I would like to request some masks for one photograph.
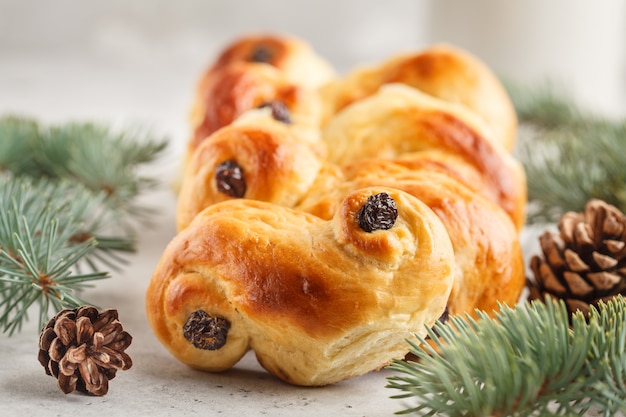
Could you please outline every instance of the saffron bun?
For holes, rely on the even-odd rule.
[[[191,113],[192,136],[188,143],[187,153],[192,153],[204,139],[220,128],[229,125],[245,112],[265,105],[280,104],[288,112],[292,122],[314,128],[319,128],[322,114],[321,101],[318,94],[314,90],[293,82],[280,69],[264,63],[246,62],[235,62],[230,65],[224,66],[212,71],[204,79],[198,91]]]
[[[341,165],[353,163],[369,158],[392,159],[408,159],[419,158],[419,153],[428,152],[432,155],[438,154],[442,163],[447,156],[454,157],[457,166],[466,165],[478,171],[481,182],[475,183],[471,175],[466,182],[471,187],[483,186],[483,193],[503,208],[511,217],[519,231],[525,222],[525,210],[527,202],[526,179],[522,165],[491,136],[489,130],[482,121],[464,107],[435,98],[403,84],[389,84],[382,87],[375,93],[346,107],[329,121],[322,133],[322,137],[328,148],[328,161]],[[456,169],[460,179],[469,173],[468,168]]]
[[[324,102],[324,120],[328,121],[345,107],[375,93],[384,85],[395,83],[405,84],[433,97],[452,103],[461,105],[477,115],[491,131],[494,138],[506,149],[510,151],[514,148],[517,135],[518,120],[514,107],[503,85],[488,66],[474,55],[460,48],[442,43],[433,45],[416,53],[407,53],[394,56],[377,65],[364,66],[356,68],[343,77],[335,79],[322,87],[321,92]]]
[[[483,181],[481,172],[454,155],[450,156],[444,152],[425,151],[411,154],[412,158],[392,160],[380,158],[364,159],[342,166],[331,163],[312,150],[303,132],[255,111],[244,116],[232,125],[221,129],[202,143],[187,168],[178,202],[177,227],[181,231],[205,208],[219,202],[239,198],[263,201],[309,213],[326,220],[333,218],[345,196],[357,189],[375,186],[394,188],[408,193],[424,202],[442,221],[454,248],[456,269],[454,286],[448,305],[449,314],[473,314],[477,308],[489,312],[496,310],[498,302],[513,305],[518,300],[525,283],[523,260],[516,227],[504,209],[484,195],[479,187]],[[231,161],[242,170],[246,191],[236,197],[218,189],[216,175],[219,165],[225,161]]]
[[[455,277],[452,292],[446,306],[450,315],[476,315],[477,309],[491,314],[499,309],[498,304],[516,305],[525,285],[525,274],[522,251],[515,226],[505,212],[493,202],[479,194],[445,171],[430,169],[427,165],[420,168],[414,166],[408,167],[401,162],[379,159],[368,159],[342,168],[340,176],[333,176],[334,180],[330,188],[326,177],[310,188],[306,198],[296,208],[323,218],[330,218],[338,209],[342,199],[350,190],[374,186],[380,186],[401,190],[418,198],[430,208],[442,222],[452,243],[455,259]]]
[[[396,358],[402,358],[409,352],[407,340],[425,332],[444,312],[454,279],[455,263],[452,245],[443,224],[430,208],[410,194],[392,188],[373,187],[353,191],[345,197],[332,218],[328,220],[300,211],[265,202],[243,199],[230,200],[215,204],[202,211],[166,248],[155,270],[147,291],[147,315],[156,335],[176,358],[194,368],[216,372],[230,368],[250,349],[254,350],[260,364],[277,377],[294,385],[317,386],[330,384],[382,368]],[[368,232],[361,228],[358,215],[370,197],[385,194],[395,202],[398,217],[389,228]]]
[[[490,70],[471,54],[448,45],[437,45],[415,54],[396,56],[376,66],[360,67],[340,78],[306,43],[290,37],[246,36],[227,46],[209,66],[197,86],[191,118],[192,134],[182,166],[176,218],[178,233],[164,251],[145,294],[148,317],[155,334],[177,359],[195,368],[216,372],[231,368],[251,349],[263,367],[287,383],[309,386],[327,385],[369,372],[407,354],[409,340],[442,316],[496,312],[500,304],[516,304],[524,287],[525,277],[519,235],[525,221],[526,179],[521,165],[511,154],[518,122],[507,94]]]
[[[239,170],[242,177],[239,183],[246,189],[239,197],[268,202],[287,207],[294,207],[305,195],[324,165],[325,146],[316,132],[306,127],[288,124],[274,119],[269,109],[251,110],[235,122],[216,131],[200,144],[188,161],[184,170],[177,202],[176,221],[178,230],[185,229],[197,214],[210,205],[237,197],[220,189],[217,177],[220,167],[226,162],[230,162],[233,168]]]
[[[316,89],[335,78],[335,69],[306,42],[300,38],[284,35],[259,34],[241,37],[222,49],[218,55],[202,74],[195,90],[195,97],[190,114],[190,120],[194,133],[190,142],[190,148],[195,148],[199,142],[219,128],[228,124],[243,112],[266,102],[279,101],[286,105],[293,115],[319,123],[321,116],[321,109]]]

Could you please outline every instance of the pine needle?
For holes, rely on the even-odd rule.
[[[0,117],[0,171],[7,171],[16,176],[28,176],[32,178],[64,179],[79,183],[96,193],[103,192],[106,196],[107,212],[117,213],[116,223],[122,231],[133,227],[133,220],[146,220],[155,212],[149,207],[143,207],[136,202],[138,196],[158,186],[158,181],[150,177],[140,175],[139,167],[155,161],[166,148],[167,139],[154,139],[151,134],[137,129],[125,131],[115,131],[106,125],[88,122],[71,122],[57,125],[43,126],[33,119],[17,116]]]
[[[77,242],[73,236],[85,234],[83,227],[87,216],[93,214],[82,210],[102,201],[103,196],[95,196],[90,191],[67,182],[33,181],[23,178],[13,178],[6,174],[0,176],[0,328],[10,335],[21,327],[31,306],[38,304],[40,308],[40,327],[50,314],[49,309],[53,306],[55,314],[60,308],[74,308],[87,303],[74,295],[90,282],[108,277],[106,272],[77,273],[77,265],[95,251],[98,243],[94,236]],[[91,203],[74,205],[75,200],[84,202],[91,199]]]
[[[619,411],[626,412],[626,358],[623,353],[626,342],[626,301],[620,295],[591,310],[588,320],[580,313],[573,315],[571,326],[564,302],[547,299],[545,303],[529,302],[516,308],[503,306],[493,319],[482,312],[478,321],[468,317],[455,317],[447,324],[437,323],[429,333],[434,338],[437,331],[442,339],[437,349],[424,349],[418,345],[426,343],[424,338],[418,337],[418,343],[411,343],[411,351],[419,359],[415,362],[396,360],[388,367],[400,374],[388,378],[388,387],[403,392],[392,397],[398,399],[414,399],[416,404],[398,412],[402,414],[415,413],[428,416],[547,416],[580,415],[592,408],[603,412],[605,416],[613,416]]]
[[[626,141],[626,119],[614,120],[594,114],[580,107],[564,93],[558,93],[555,87],[548,86],[535,90],[508,86],[520,119],[520,132],[516,154],[526,169],[529,201],[528,224],[556,222],[567,211],[582,212],[587,201],[593,198],[604,200],[622,210],[626,210],[626,153],[622,151]]]

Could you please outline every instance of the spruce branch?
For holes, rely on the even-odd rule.
[[[453,317],[448,324],[438,323],[428,333],[435,341],[435,346],[430,346],[422,336],[409,343],[417,361],[395,361],[388,367],[399,374],[388,378],[388,387],[403,392],[391,398],[402,399],[413,398],[417,404],[399,412],[404,414],[413,413],[429,416],[547,416],[580,415],[593,408],[600,411],[607,417],[626,410],[626,302],[622,296],[617,296],[591,310],[588,320],[579,312],[570,318],[564,303],[547,298],[545,302],[528,302],[516,308],[505,306],[492,318],[480,312],[478,321],[470,317]]]
[[[598,198],[618,207],[622,211],[626,210],[626,154],[622,149],[626,139],[626,120],[613,120],[593,113],[580,107],[572,98],[550,86],[535,90],[519,88],[511,85],[509,89],[520,120],[520,132],[516,153],[526,170],[529,202],[528,223],[553,223],[567,211],[582,211],[587,201],[593,198]]]
[[[84,229],[92,213],[88,209],[101,203],[104,195],[94,195],[91,191],[70,182],[33,181],[26,178],[14,178],[6,174],[0,176],[0,328],[10,334],[21,328],[31,306],[39,305],[39,326],[47,321],[51,310],[55,313],[64,308],[74,308],[87,303],[75,295],[91,281],[107,278],[107,272],[79,273],[78,264],[95,253],[98,245],[97,236],[90,234],[97,229]]]
[[[88,122],[72,122],[50,126],[43,126],[32,119],[16,116],[0,117],[0,171],[8,171],[16,175],[25,175],[35,178],[63,179],[75,181],[96,193],[103,192],[107,197],[105,202],[109,210],[118,214],[117,224],[120,230],[132,230],[133,220],[146,220],[153,212],[152,208],[139,205],[136,201],[139,195],[156,187],[159,183],[152,177],[141,175],[140,170],[141,166],[155,161],[168,145],[166,139],[155,139],[149,134],[138,129],[118,132],[103,124]]]
[[[0,117],[0,329],[10,335],[21,328],[31,307],[39,305],[39,324],[47,322],[51,309],[54,314],[65,308],[74,308],[89,303],[79,298],[78,293],[93,281],[108,277],[108,273],[99,271],[100,265],[113,269],[125,261],[124,254],[135,251],[135,221],[147,221],[154,210],[136,203],[140,194],[159,185],[155,179],[141,174],[140,166],[154,161],[168,144],[164,139],[155,140],[141,131],[117,132],[105,125],[93,123],[69,123],[53,126],[43,126],[34,119],[16,116]]]

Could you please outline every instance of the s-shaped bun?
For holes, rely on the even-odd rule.
[[[230,368],[250,349],[254,350],[261,365],[276,376],[292,384],[313,386],[330,384],[378,369],[409,353],[406,340],[425,332],[443,313],[452,287],[455,263],[450,240],[440,220],[424,203],[404,192],[383,187],[374,187],[355,191],[347,195],[331,220],[327,220],[302,212],[264,202],[240,199],[221,202],[205,209],[169,244],[156,268],[147,292],[147,313],[158,339],[182,362],[203,370],[220,371]],[[385,220],[371,222],[372,217]]]

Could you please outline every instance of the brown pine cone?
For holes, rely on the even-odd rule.
[[[539,239],[543,256],[537,255],[532,258],[530,264],[535,280],[528,283],[530,294],[529,299],[543,299],[547,296],[563,299],[571,313],[580,310],[587,316],[591,305],[597,305],[600,300],[607,300],[616,295],[626,293],[626,216],[615,207],[600,200],[594,199],[589,201],[582,213],[569,212],[563,215],[558,224],[559,235],[546,231]]]
[[[132,359],[123,351],[131,344],[132,338],[122,327],[116,310],[110,309],[99,313],[95,307],[84,306],[76,309],[67,309],[60,312],[47,323],[40,336],[38,358],[48,374],[57,378],[60,389],[66,394],[75,390],[98,396],[105,395],[108,391],[108,381],[115,377],[117,370],[128,370],[132,365]]]

